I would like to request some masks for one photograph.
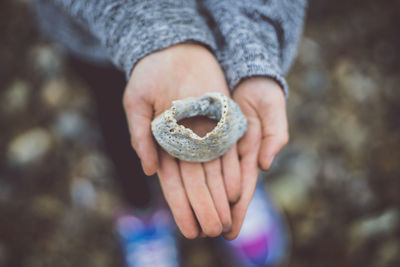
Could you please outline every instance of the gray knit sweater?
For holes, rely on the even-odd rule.
[[[37,0],[36,9],[41,28],[71,51],[88,59],[99,61],[108,58],[129,77],[130,73],[138,60],[152,52],[183,42],[196,42],[208,47],[214,54],[223,68],[229,86],[232,90],[243,78],[254,76],[268,76],[279,82],[287,95],[287,86],[283,76],[288,70],[295,55],[303,23],[306,0],[139,0]]]

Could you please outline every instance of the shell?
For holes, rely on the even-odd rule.
[[[171,155],[182,160],[192,162],[204,162],[212,160],[221,156],[226,153],[247,130],[247,120],[236,103],[230,98],[220,93],[208,93],[198,98],[191,97],[186,99],[173,101],[172,107],[155,118],[152,122],[152,132],[156,140],[161,147]],[[178,124],[181,119],[193,117],[199,115],[206,116],[211,119],[217,120],[218,122],[214,129],[202,137],[199,136],[190,129]]]

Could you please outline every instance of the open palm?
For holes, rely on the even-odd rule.
[[[124,105],[132,140],[132,144],[141,160],[144,171],[148,176],[157,172],[165,196],[177,224],[184,236],[188,238],[195,238],[201,234],[214,237],[231,230],[232,222],[229,203],[237,201],[240,195],[240,175],[238,155],[235,146],[223,156],[212,161],[203,163],[194,163],[175,159],[157,146],[152,136],[150,125],[152,119],[171,106],[172,101],[189,97],[199,97],[208,92],[219,92],[229,96],[229,92],[222,71],[214,57],[207,49],[199,45],[191,44],[180,44],[149,55],[140,60],[134,69],[124,94]],[[212,130],[212,122],[201,118],[186,121],[187,125],[200,134]]]
[[[265,170],[269,168],[275,156],[288,141],[288,130],[286,112],[286,101],[282,89],[276,82],[271,79],[263,77],[252,77],[240,83],[233,93],[233,98],[240,106],[248,121],[248,130],[238,144],[238,153],[240,157],[241,180],[242,184],[241,186],[242,192],[240,200],[231,207],[232,219],[232,231],[223,235],[228,239],[233,239],[238,235],[245,216],[246,211],[254,192],[256,186],[259,166]]]

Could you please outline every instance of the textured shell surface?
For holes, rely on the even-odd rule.
[[[171,155],[184,161],[197,162],[204,162],[212,160],[221,156],[226,153],[247,130],[247,120],[236,103],[230,98],[220,93],[212,92],[197,98],[192,97],[180,100],[173,101],[172,107],[155,118],[152,122],[152,132],[156,140],[161,147]],[[190,129],[178,124],[179,120],[196,116],[204,116],[219,121],[214,129],[202,137],[199,136]]]

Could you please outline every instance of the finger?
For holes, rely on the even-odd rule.
[[[242,179],[242,192],[241,197],[238,202],[231,207],[232,221],[232,228],[230,232],[224,233],[224,237],[229,240],[235,239],[239,233],[243,223],[247,209],[253,196],[257,181],[258,173],[257,158],[257,154],[258,148],[252,153],[247,154],[243,157],[240,162]]]
[[[223,231],[226,232],[231,230],[231,223],[232,225],[231,217],[230,208],[226,192],[222,175],[221,160],[218,158],[209,162],[203,163],[206,179],[207,184],[213,200],[214,201],[214,205],[216,209],[223,227]]]
[[[241,188],[242,190],[241,197],[238,202],[231,207],[232,221],[232,231],[223,234],[225,238],[231,240],[237,237],[240,231],[248,206],[253,195],[257,180],[258,172],[257,159],[261,143],[261,126],[257,117],[248,117],[248,130],[238,144],[238,152],[241,158],[240,162],[241,180]]]
[[[258,155],[258,149],[260,148],[261,138],[261,127],[259,119],[256,117],[248,117],[247,120],[248,125],[247,130],[243,137],[238,141],[237,147],[238,153],[240,157],[244,157],[246,155],[254,154]],[[239,166],[242,167],[242,161]]]
[[[258,160],[262,169],[267,170],[272,163],[274,158],[283,147],[287,144],[288,140],[288,126],[286,112],[285,101],[277,101],[273,103],[261,104],[259,111],[262,127],[262,142]]]
[[[206,183],[204,171],[202,165],[199,163],[195,163],[180,161],[180,166],[181,174],[184,186],[191,205],[194,212],[201,227],[203,232],[208,236],[215,237],[221,234],[222,230],[222,225],[215,207],[211,196]]]
[[[241,180],[239,160],[238,155],[236,143],[222,158],[223,177],[228,198],[230,203],[235,203],[239,200],[241,192]]]
[[[288,140],[288,136],[287,133],[281,133],[283,134],[278,134],[273,136],[269,136],[263,137],[260,153],[259,157],[259,161],[260,167],[264,170],[265,170],[269,169],[272,164],[275,157],[283,147],[287,144]]]
[[[150,175],[154,174],[157,170],[159,165],[156,145],[152,136],[151,127],[151,122],[153,113],[151,105],[146,103],[145,101],[141,101],[132,97],[129,99],[124,97],[124,105],[127,118],[128,125],[131,136],[131,143],[136,152],[141,160],[143,170],[146,175]]]
[[[175,159],[163,151],[160,151],[160,167],[158,173],[159,178],[162,190],[168,204],[169,204],[171,211],[179,229],[185,237],[191,239],[196,238],[199,234],[199,229],[186,194],[181,179],[179,171],[179,166]]]

